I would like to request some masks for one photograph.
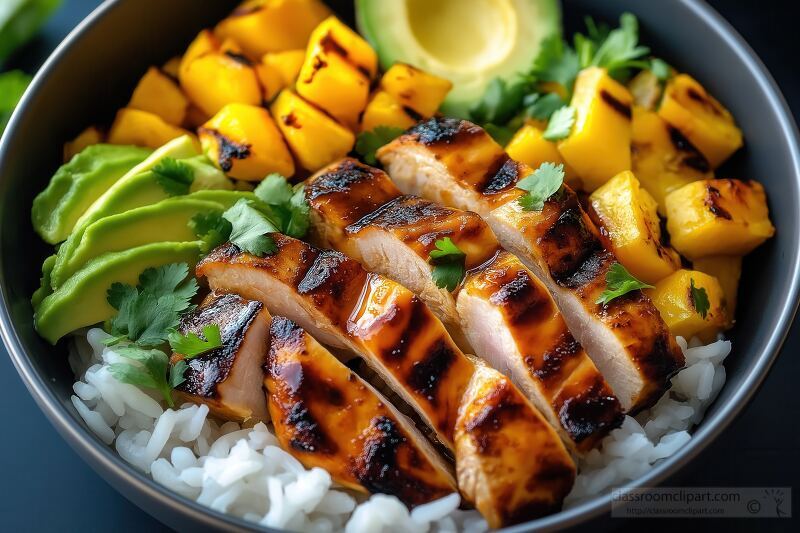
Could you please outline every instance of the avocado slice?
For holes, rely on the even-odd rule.
[[[32,219],[34,229],[48,243],[55,244],[66,239],[83,213],[110,187],[133,167],[144,161],[151,151],[145,148],[101,144],[88,147],[59,168],[44,191],[37,195],[33,202]]]
[[[117,312],[107,301],[107,290],[113,283],[118,282],[135,285],[140,275],[145,269],[172,263],[187,263],[193,268],[200,256],[203,244],[200,240],[191,242],[164,242],[154,243],[119,252],[109,253],[94,259],[68,279],[62,286],[43,300],[34,314],[35,326],[40,335],[52,344],[68,333],[78,329],[100,323],[110,318]]]
[[[31,298],[32,307],[33,306],[35,310],[45,298],[53,292],[51,284],[51,273],[56,261],[56,255],[54,254],[45,259],[42,266],[42,275],[40,279],[40,286],[33,294]]]
[[[217,212],[221,215],[225,208],[221,203],[192,199],[189,195],[166,200],[150,205],[137,208],[100,219],[87,227],[80,242],[61,268],[60,275],[67,279],[95,258],[107,253],[121,251],[156,242],[184,242],[197,240],[198,236],[189,226],[190,221],[196,214]]]
[[[190,193],[186,198],[213,202],[221,204],[227,209],[232,206],[240,199],[247,199],[259,203],[260,201],[254,193],[246,191],[222,190],[209,189],[207,190],[202,190]]]
[[[234,190],[233,182],[220,170],[215,166],[211,162],[205,155],[199,155],[197,156],[182,160],[182,162],[188,164],[194,170],[194,180],[189,191],[192,192],[208,189],[229,190]]]
[[[358,29],[376,50],[384,71],[396,62],[404,62],[452,81],[454,86],[441,108],[444,114],[468,119],[469,108],[482,97],[488,84],[495,78],[512,79],[515,75],[529,71],[539,53],[542,40],[561,33],[561,15],[558,0],[399,0],[391,1],[355,0]]]

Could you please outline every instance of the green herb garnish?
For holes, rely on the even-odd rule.
[[[260,257],[273,253],[277,249],[274,240],[267,234],[280,232],[276,224],[263,213],[251,205],[247,199],[240,199],[237,203],[226,211],[223,216],[232,226],[230,241],[245,252]]]
[[[630,274],[630,273],[624,266],[619,263],[614,263],[610,268],[606,275],[606,289],[596,301],[595,303],[605,305],[615,299],[633,291],[648,288],[653,288],[653,286],[640,281]]]
[[[564,178],[564,173],[563,164],[543,163],[531,174],[517,183],[516,187],[529,192],[518,200],[520,204],[526,211],[541,211],[544,207],[545,202],[560,190],[563,184]]]
[[[543,133],[542,137],[549,141],[555,141],[563,139],[569,136],[576,119],[576,109],[570,106],[564,106],[554,112],[551,117],[546,129]]]
[[[203,248],[206,253],[215,248],[228,240],[231,234],[232,226],[230,222],[224,218],[222,213],[218,212],[207,212],[195,214],[189,222],[189,227],[204,244]]]
[[[490,81],[485,92],[480,100],[469,109],[471,120],[478,123],[500,125],[505,124],[511,120],[522,105],[525,94],[530,91],[530,81],[521,77],[510,82],[500,78],[495,78]]]
[[[649,54],[649,48],[638,44],[639,35],[637,18],[632,13],[623,13],[620,18],[620,27],[610,31],[606,28],[596,26],[591,18],[587,18],[588,38],[576,36],[576,47],[582,68],[593,66],[604,67],[614,78],[625,78],[628,70],[632,68],[644,69],[650,66],[643,58]]]
[[[540,52],[533,66],[531,74],[537,81],[558,83],[570,92],[580,69],[580,65],[576,53],[563,40],[560,36],[555,35],[545,39],[542,43]]]
[[[368,165],[375,165],[377,162],[376,155],[376,151],[392,141],[404,133],[403,129],[397,127],[379,126],[372,130],[360,133],[357,138],[355,146],[356,151]]]
[[[483,127],[488,134],[501,146],[505,146],[511,141],[516,131],[511,127],[501,126],[491,123],[486,123]]]
[[[466,256],[453,242],[450,237],[446,237],[435,241],[435,249],[430,251],[429,256],[429,263],[435,266],[432,271],[432,277],[435,284],[440,288],[444,288],[451,292],[456,289],[461,282],[465,274],[465,262]]]
[[[174,408],[174,403],[171,393],[171,389],[183,383],[186,364],[170,367],[169,358],[164,352],[156,349],[145,349],[132,344],[113,348],[114,352],[123,357],[136,362],[135,364],[115,363],[108,365],[109,372],[120,382],[157,390],[161,393],[169,406]]]
[[[310,225],[310,207],[306,201],[302,184],[295,187],[291,186],[286,178],[278,174],[270,174],[254,190],[255,195],[270,208],[268,216],[274,220],[282,233],[295,238],[303,238],[306,234]]]
[[[222,346],[222,341],[220,327],[216,324],[210,324],[203,327],[202,332],[203,338],[194,333],[188,333],[184,335],[176,331],[169,332],[169,344],[176,353],[183,355],[187,358],[192,358],[203,354]]]
[[[656,78],[661,82],[665,82],[670,78],[671,74],[671,67],[666,62],[662,60],[657,58],[653,58],[650,62],[649,69]]]
[[[185,163],[170,157],[164,157],[152,170],[155,176],[157,182],[169,196],[179,196],[188,194],[191,186],[194,180],[194,172],[191,166]]]
[[[693,306],[699,315],[705,320],[710,309],[710,303],[708,297],[707,292],[704,288],[695,286],[694,278],[690,278],[690,290]]]
[[[555,111],[563,107],[565,104],[564,100],[557,93],[531,93],[525,97],[524,103],[525,109],[525,115],[529,118],[540,120],[549,120]]]

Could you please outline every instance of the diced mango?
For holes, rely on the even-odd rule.
[[[192,42],[189,46],[181,59],[178,71],[178,77],[180,80],[188,69],[189,64],[196,59],[210,53],[219,51],[220,43],[214,34],[209,30],[202,30]]]
[[[186,130],[169,124],[156,114],[134,109],[122,108],[117,114],[108,136],[108,143],[118,145],[135,145],[155,149],[161,147],[169,141],[184,135],[190,135],[199,147],[194,135]]]
[[[334,16],[330,16],[319,24],[314,30],[308,40],[308,51],[312,48],[315,42],[320,43],[325,51],[338,54],[344,57],[357,69],[371,79],[376,76],[378,68],[378,61],[376,53],[366,40]]]
[[[243,57],[247,59],[243,49],[234,39],[228,37],[223,40],[222,41],[219,47],[219,52],[230,55],[238,55]]]
[[[244,2],[229,16],[221,21],[214,30],[222,38],[234,38],[251,58],[259,58],[268,52],[272,52],[304,48],[313,29],[330,14],[330,10],[320,0],[249,0]]]
[[[654,284],[679,269],[681,264],[679,255],[671,248],[662,244],[660,223],[656,210],[656,202],[648,192],[641,187],[638,181],[630,171],[623,171],[592,193],[590,197],[590,205],[610,239],[615,253],[621,264],[637,278],[649,284]]]
[[[414,125],[417,121],[414,117],[410,116],[401,104],[392,96],[383,90],[378,90],[372,96],[362,116],[361,131],[370,131],[379,126],[392,127],[407,129]]]
[[[229,103],[241,103],[253,105],[259,105],[263,100],[262,90],[256,73],[250,64],[236,57],[216,52],[211,52],[194,59],[183,71],[180,80],[183,88],[190,100],[205,113],[212,116]]]
[[[703,257],[719,255],[745,255],[774,235],[775,229],[770,221],[765,192],[761,184],[754,181],[742,181],[730,179],[714,179],[693,182],[674,191],[666,197],[667,225],[673,247],[689,259],[694,260]]]
[[[296,81],[305,58],[306,53],[306,49],[298,49],[264,54],[262,58],[262,63],[276,69],[281,75],[285,87],[292,85]]]
[[[716,168],[742,146],[743,142],[741,130],[737,127],[731,114],[694,79],[686,74],[679,74],[668,82],[658,113],[666,121],[681,132],[708,160],[712,168]]]
[[[556,144],[543,138],[543,130],[533,124],[526,124],[519,129],[506,147],[506,151],[513,160],[524,163],[534,169],[538,168],[541,164],[547,162],[564,165],[565,179],[568,185],[574,188],[581,189],[582,185],[574,170],[565,163],[558,150]]]
[[[159,116],[169,124],[180,126],[184,121],[189,103],[178,85],[172,79],[155,67],[150,67],[135,89],[127,107],[153,113]]]
[[[161,71],[168,76],[176,80],[179,78],[180,67],[182,59],[180,56],[175,56],[170,59],[165,63],[161,66]]]
[[[409,107],[423,118],[429,118],[435,114],[454,84],[448,80],[428,73],[404,63],[396,63],[381,77],[381,88],[405,106]]]
[[[216,166],[233,178],[249,181],[260,181],[269,174],[275,172],[290,178],[294,173],[294,161],[277,126],[267,110],[261,107],[234,103],[227,105],[198,131],[203,150]]]
[[[270,65],[265,64],[262,62],[254,65],[255,71],[262,87],[265,102],[270,102],[283,88],[287,87],[280,71],[276,68]]]
[[[323,22],[312,34],[305,60],[301,68],[296,85],[296,92],[308,101],[318,106],[352,130],[357,128],[359,118],[368,103],[370,87],[370,70],[363,70],[359,63],[353,59],[358,55],[350,52],[365,47],[372,52],[372,61],[377,62],[375,55],[363,39],[333,16]]]
[[[727,314],[729,320],[728,327],[733,325],[738,297],[738,286],[741,275],[742,263],[742,256],[712,256],[699,259],[693,262],[693,268],[699,271],[715,277],[719,282],[725,295]]]
[[[102,143],[104,139],[103,133],[96,126],[90,126],[81,132],[76,138],[69,142],[65,143],[63,150],[64,161],[66,162],[89,146]]]
[[[345,156],[354,147],[355,137],[352,132],[304,100],[300,96],[286,88],[278,96],[271,106],[271,111],[292,152],[303,168],[311,172],[318,170],[324,166]]]
[[[703,179],[713,179],[713,173],[707,160],[679,131],[668,124],[655,111],[649,111],[637,105],[633,107],[632,140],[631,150],[632,158],[632,170],[642,185],[657,201],[660,214],[666,215],[664,200],[667,194],[691,182]]]
[[[704,343],[712,342],[728,323],[724,291],[716,278],[701,272],[681,269],[657,283],[654,289],[646,291],[673,335],[684,337],[687,341],[696,336]],[[704,290],[709,306],[704,318],[698,309],[695,295],[700,289]],[[695,292],[691,291],[694,284]]]
[[[631,113],[632,97],[626,88],[608,75],[604,68],[591,67],[581,71],[576,80],[571,105],[576,111],[576,118],[571,134],[566,138],[558,142],[558,149],[566,163],[572,167],[581,179],[587,192],[591,192],[620,172],[631,169],[630,147],[631,143]]]

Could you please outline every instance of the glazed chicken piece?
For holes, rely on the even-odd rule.
[[[571,332],[585,348],[616,394],[625,409],[634,412],[653,404],[668,387],[670,377],[684,365],[683,355],[652,302],[640,291],[635,291],[604,305],[595,302],[606,287],[606,274],[616,259],[581,206],[575,193],[567,186],[547,201],[542,211],[524,211],[516,200],[525,192],[515,188],[516,182],[532,172],[529,167],[511,160],[484,130],[469,122],[450,118],[435,118],[421,124],[378,151],[378,156],[401,191],[422,196],[459,208],[474,210],[485,218],[503,246],[522,260],[546,286],[555,299]]]
[[[367,493],[386,493],[394,495],[410,507],[429,502],[456,491],[455,481],[448,465],[443,461],[423,435],[377,391],[348,368],[295,323],[286,318],[276,316],[272,320],[268,361],[265,367],[265,379],[269,408],[276,434],[281,446],[308,467],[320,467],[328,471],[336,482],[348,488]]]
[[[591,449],[611,430],[622,422],[623,414],[620,403],[603,377],[582,347],[572,336],[547,289],[514,255],[503,251],[488,264],[468,274],[458,295],[457,306],[467,336],[478,354],[493,367],[509,376],[557,430],[570,449],[581,452]]]
[[[187,402],[206,404],[212,413],[222,419],[243,422],[269,421],[269,414],[262,389],[263,375],[263,366],[266,360],[270,321],[270,314],[260,302],[247,300],[235,294],[215,294],[211,293],[199,307],[182,318],[179,330],[182,334],[192,333],[201,335],[204,327],[213,324],[219,325],[222,341],[222,346],[204,354],[187,360],[188,367],[184,375],[186,380],[175,389],[180,397]],[[176,352],[171,359],[172,365],[185,356]]]
[[[471,401],[463,402],[476,367],[457,347],[442,324],[419,298],[406,288],[378,274],[368,273],[355,261],[336,251],[322,251],[280,234],[271,234],[277,249],[272,255],[261,258],[244,253],[231,243],[220,246],[198,264],[196,274],[205,278],[214,290],[235,292],[262,302],[274,313],[286,316],[320,339],[329,339],[358,353],[401,398],[407,402],[433,430],[443,445],[455,452],[456,464],[468,465],[459,468],[459,476],[473,475],[480,479],[478,473],[469,474],[471,468],[484,467],[486,471],[497,460],[483,455],[471,456],[472,450],[467,447],[455,448],[456,423],[463,412],[472,413]],[[522,486],[513,505],[505,501],[508,496],[491,483],[480,488],[496,505],[510,505],[507,525],[530,517],[529,509],[550,510],[554,501],[562,501],[564,484],[571,485],[574,465],[568,451],[555,432],[532,405],[525,403],[519,409],[520,416],[541,421],[535,434],[509,431],[501,424],[480,425],[481,441],[493,433],[501,434],[529,460],[509,467],[508,482]],[[556,468],[553,460],[538,460],[539,449],[546,440],[548,457],[553,449],[561,449],[561,466]],[[467,424],[463,430],[470,435],[474,426]],[[498,373],[497,379],[514,386]],[[525,484],[530,479],[538,480],[536,484]]]
[[[492,258],[500,248],[492,232],[477,214],[444,207],[418,197],[402,195],[384,172],[348,158],[327,167],[307,181],[305,189],[306,197],[311,208],[312,237],[316,245],[336,249],[360,262],[370,271],[385,275],[399,282],[420,297],[445,325],[452,336],[462,350],[471,351],[459,321],[453,292],[437,286],[432,276],[433,265],[429,262],[430,252],[435,249],[437,240],[449,237],[465,255],[465,268],[472,269]]]

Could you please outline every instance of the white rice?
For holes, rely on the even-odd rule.
[[[361,533],[402,532],[484,532],[488,526],[476,511],[459,511],[460,498],[456,493],[410,511],[394,496],[375,494],[365,501],[363,497],[336,486],[327,472],[319,468],[307,469],[280,448],[272,430],[262,423],[248,429],[231,422],[220,425],[207,417],[208,407],[186,404],[175,410],[166,408],[155,393],[118,382],[106,368],[110,363],[129,362],[101,343],[109,335],[97,328],[77,334],[68,360],[79,380],[74,385],[73,405],[91,430],[105,443],[113,445],[122,458],[167,488],[212,509],[270,527],[296,531]],[[731,352],[731,342],[721,340],[705,346],[694,340],[689,347],[682,337],[677,339],[686,357],[686,368],[673,378],[671,390],[654,407],[634,418],[626,417],[621,427],[605,438],[600,447],[586,454],[579,462],[579,474],[564,506],[572,505],[642,476],[658,461],[675,453],[691,439],[690,428],[699,422],[725,382],[724,358]]]

